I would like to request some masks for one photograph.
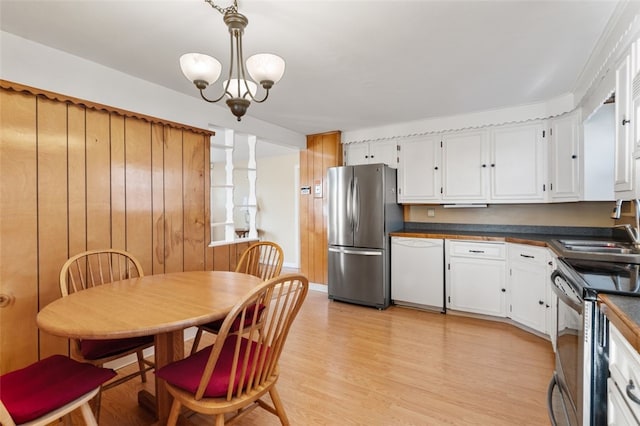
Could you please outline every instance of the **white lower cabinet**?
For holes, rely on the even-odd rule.
[[[446,273],[447,279],[447,308],[449,309],[501,317],[506,317],[506,247],[505,243],[461,241],[446,240],[445,246],[447,269]]]
[[[625,425],[640,425],[640,355],[629,343],[613,324],[609,322],[609,369],[610,377],[608,381],[608,425],[620,426]]]
[[[551,272],[551,267],[548,249],[534,246],[519,244],[508,244],[509,274],[509,308],[507,316],[519,323],[547,335],[547,314],[552,305],[547,298]]]

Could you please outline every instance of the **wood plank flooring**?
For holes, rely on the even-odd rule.
[[[325,293],[310,291],[304,306],[294,324],[280,361],[281,375],[278,387],[292,425],[529,425],[549,425],[546,408],[546,389],[552,373],[554,360],[550,342],[507,324],[457,316],[426,312],[395,306],[383,311],[328,300]],[[148,425],[154,423],[154,419],[137,405],[136,394],[144,385],[137,379],[103,393],[100,420],[101,426]],[[258,408],[239,423],[244,426],[280,425],[278,418]],[[187,420],[194,425],[212,424],[214,419],[194,414]],[[153,391],[153,381],[143,387]]]

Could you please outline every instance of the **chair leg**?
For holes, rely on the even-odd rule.
[[[224,414],[217,414],[216,417],[215,422],[215,426],[224,426],[225,422],[225,419]]]
[[[180,400],[179,402],[177,398],[174,398],[166,425],[169,426],[175,426],[177,423],[178,418],[180,413],[181,405]]]
[[[146,369],[144,361],[143,351],[141,350],[140,349],[137,353],[138,362],[140,373],[141,379],[143,383],[146,383],[147,379],[146,378]]]
[[[94,413],[95,421],[98,422],[100,417],[101,398],[102,390],[101,388],[100,390],[97,394],[93,399],[94,404],[94,408],[93,413]]]
[[[274,384],[269,391],[270,396],[277,414],[283,426],[288,426],[289,422],[285,412],[284,407],[280,398],[279,394],[276,389]]]
[[[80,406],[80,408],[86,425],[89,426],[97,426],[97,422],[94,416],[90,406],[88,402]]]
[[[198,327],[191,350],[190,355],[192,355],[196,352],[202,336],[203,332],[203,330],[199,327]]]

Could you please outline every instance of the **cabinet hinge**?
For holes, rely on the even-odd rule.
[[[512,305],[509,306],[509,311],[512,312]]]
[[[553,185],[554,184],[550,183],[550,191],[554,190],[553,189]]]
[[[543,184],[543,192],[547,191],[546,190],[546,186],[547,185]]]
[[[401,146],[400,145],[396,145],[397,151],[401,151]]]
[[[442,140],[440,143],[440,147],[443,148],[443,143]]]
[[[542,132],[542,137],[545,138],[546,136],[546,132],[544,129]]]
[[[447,264],[447,269],[450,270],[451,268],[450,269],[450,264],[451,263]]]
[[[451,299],[449,295],[448,298],[448,303],[451,303]]]
[[[550,137],[553,136],[552,133],[552,129],[553,128],[549,129],[549,133]]]
[[[440,193],[443,194],[443,189],[442,186],[440,189]]]
[[[512,276],[512,269],[509,270],[509,275]]]

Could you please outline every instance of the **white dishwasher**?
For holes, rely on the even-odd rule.
[[[391,298],[393,303],[397,304],[437,310],[444,312],[444,245],[442,239],[415,238],[405,237],[391,237]]]

